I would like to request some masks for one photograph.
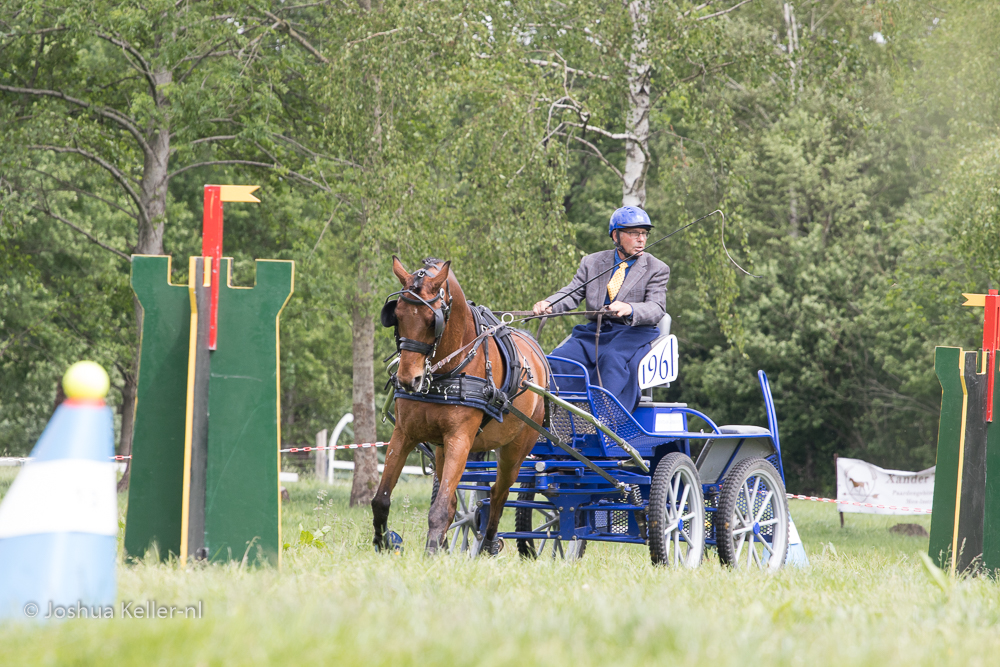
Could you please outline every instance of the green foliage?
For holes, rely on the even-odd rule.
[[[125,406],[137,332],[124,255],[143,243],[145,206],[162,226],[163,249],[174,256],[174,282],[185,280],[185,256],[200,252],[201,185],[212,182],[260,183],[262,204],[226,206],[226,253],[234,257],[237,284],[252,284],[255,257],[296,260],[296,292],[282,316],[282,431],[287,442],[302,446],[352,408],[352,338],[359,316],[370,318],[397,283],[388,266],[394,253],[412,270],[427,255],[451,260],[467,297],[498,309],[521,309],[566,283],[581,255],[608,247],[606,219],[621,203],[629,79],[638,53],[652,66],[647,206],[659,236],[717,208],[726,213],[674,237],[652,251],[673,267],[668,305],[683,352],[679,383],[657,395],[694,404],[719,421],[763,423],[754,371],[766,369],[774,386],[790,488],[830,490],[833,454],[856,455],[897,468],[933,464],[939,392],[931,361],[935,344],[977,346],[981,312],[959,307],[959,293],[995,286],[1000,263],[1000,148],[992,135],[1000,117],[993,77],[999,10],[987,2],[808,3],[753,2],[714,17],[729,6],[672,0],[650,3],[645,53],[634,39],[629,5],[613,2],[486,2],[277,3],[252,8],[225,2],[131,4],[46,2],[0,2],[0,96],[0,450],[25,454],[46,423],[62,368],[87,355],[112,369],[114,405]],[[151,205],[142,141],[151,142],[159,128],[171,134],[162,211]],[[551,349],[575,322],[548,323],[542,343]],[[375,330],[376,363],[394,349],[390,331]],[[59,89],[91,107],[11,89]],[[119,121],[94,111],[99,107],[125,115],[144,140]],[[739,273],[722,249],[723,237],[734,259],[760,279]],[[146,72],[170,72],[169,82],[151,85]],[[76,148],[103,159],[113,170],[80,153],[39,147]]]

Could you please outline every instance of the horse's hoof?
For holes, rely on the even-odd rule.
[[[374,544],[376,552],[381,552],[384,550],[397,555],[402,554],[403,548],[403,539],[399,534],[394,531],[390,531],[380,540],[376,540]]]
[[[493,540],[484,539],[480,553],[489,556],[494,557],[500,554],[505,545],[505,541],[501,537]]]

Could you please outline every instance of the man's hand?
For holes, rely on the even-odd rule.
[[[624,319],[632,314],[633,310],[630,304],[618,301],[614,301],[606,308],[617,317]]]
[[[550,302],[543,300],[534,304],[532,311],[535,315],[551,314],[552,310]]]

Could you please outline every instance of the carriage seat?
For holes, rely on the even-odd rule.
[[[659,333],[658,337],[650,344],[652,348],[665,338],[670,335],[670,331],[672,319],[669,313],[665,313],[663,317],[658,321],[657,326]]]
[[[753,425],[726,425],[724,426],[719,426],[719,432],[723,434],[741,434],[750,437],[765,437],[770,435],[770,431],[766,428]]]
[[[773,456],[776,452],[768,429],[753,425],[719,425],[719,433],[729,435],[745,435],[745,439],[709,439],[697,457],[696,466],[703,483],[719,483],[727,470],[733,465],[746,458],[755,457],[767,458]]]

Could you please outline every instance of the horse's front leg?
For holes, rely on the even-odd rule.
[[[446,533],[454,517],[456,506],[456,489],[467,462],[473,438],[470,434],[460,432],[444,438],[445,443],[438,454],[436,466],[439,482],[438,493],[430,509],[428,523],[429,527],[426,548],[428,554],[436,553],[444,544]]]
[[[374,497],[371,502],[373,513],[374,536],[373,543],[377,551],[389,546],[386,541],[387,520],[389,515],[391,494],[398,480],[407,457],[417,443],[406,438],[399,429],[394,429],[388,446],[383,473]]]

